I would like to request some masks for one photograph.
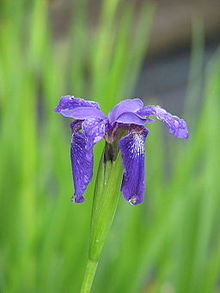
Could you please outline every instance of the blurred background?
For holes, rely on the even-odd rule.
[[[140,96],[146,104],[159,104],[171,112],[185,118],[190,128],[190,139],[186,141],[177,139],[168,134],[166,129],[159,121],[149,125],[150,133],[146,146],[147,186],[144,204],[134,207],[121,199],[114,222],[104,249],[93,288],[93,292],[201,293],[220,292],[220,233],[219,229],[220,215],[220,131],[220,53],[219,49],[220,33],[220,2],[216,0],[175,1],[171,0],[144,1],[120,0],[83,0],[79,1],[43,0],[1,0],[0,5],[0,292],[79,292],[87,256],[94,181],[90,184],[83,204],[74,204],[70,202],[73,191],[69,153],[70,131],[68,126],[71,121],[52,112],[61,95],[69,94],[96,100],[106,114],[120,99]],[[104,143],[100,142],[95,148],[95,174]]]

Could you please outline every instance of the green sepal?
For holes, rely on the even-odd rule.
[[[89,259],[96,261],[99,259],[104,243],[106,237],[113,220],[114,216],[117,206],[120,193],[120,187],[122,179],[122,173],[123,171],[120,152],[119,154],[118,151],[116,156],[114,156],[113,160],[109,159],[108,155],[106,156],[107,153],[111,147],[107,142],[102,156],[98,170],[96,181],[93,203],[93,207],[91,221],[91,230],[89,250]]]

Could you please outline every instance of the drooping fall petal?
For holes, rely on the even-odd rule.
[[[75,191],[74,196],[74,201],[78,203],[83,202],[84,200],[83,195],[86,189],[88,184],[90,183],[93,173],[93,145],[88,144],[88,140],[84,132],[73,132],[71,140],[71,147],[70,151],[71,155],[72,171]]]
[[[148,132],[146,128],[142,127],[142,130],[137,132],[135,130],[130,132],[126,137],[122,138],[119,142],[120,149],[121,151],[124,169],[123,179],[122,181],[121,190],[125,199],[129,201],[131,204],[135,205],[143,202],[143,199],[145,187],[145,168],[144,164],[145,158],[145,154],[144,145]]]

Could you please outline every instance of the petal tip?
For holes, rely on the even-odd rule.
[[[59,105],[58,107],[57,105],[54,109],[54,112],[59,113],[60,113]]]
[[[189,133],[188,132],[181,138],[186,139],[190,138],[189,137]]]
[[[71,202],[76,203],[81,203],[85,201],[85,200],[83,196],[79,196],[75,195],[71,198]]]
[[[174,136],[178,138],[187,139],[189,138],[189,132],[187,126],[183,127],[185,128],[181,128],[171,129],[170,133]]]
[[[137,205],[141,203],[143,203],[143,198],[141,201],[138,197],[138,196],[135,195],[131,197],[128,201],[132,206]]]

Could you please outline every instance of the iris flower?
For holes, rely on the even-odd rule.
[[[54,112],[60,113],[63,116],[76,119],[70,125],[72,130],[71,145],[71,155],[72,171],[75,190],[73,201],[80,203],[84,201],[83,195],[93,176],[93,148],[96,143],[104,138],[109,146],[114,146],[114,148],[109,147],[109,154],[107,159],[114,160],[114,153],[117,147],[121,153],[124,171],[121,186],[121,191],[125,199],[134,205],[142,203],[145,189],[145,172],[144,161],[145,151],[144,144],[149,131],[144,125],[155,120],[149,117],[152,115],[166,124],[170,133],[174,136],[180,138],[188,138],[188,130],[186,122],[176,116],[172,115],[158,105],[154,105],[144,106],[142,101],[138,98],[123,100],[112,109],[107,116],[100,111],[99,103],[68,95],[61,98]]]

